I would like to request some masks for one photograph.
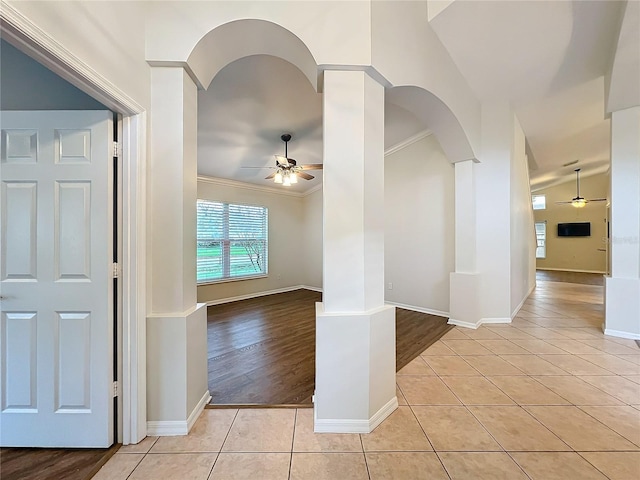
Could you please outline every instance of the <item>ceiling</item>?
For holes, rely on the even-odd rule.
[[[279,137],[284,133],[290,133],[292,138],[288,146],[288,155],[300,164],[323,163],[322,124],[322,95],[315,92],[305,75],[296,67],[286,61],[276,57],[264,55],[256,55],[240,59],[228,65],[214,79],[207,91],[199,91],[198,104],[198,175],[229,179],[265,186],[275,186],[272,180],[264,179],[273,172],[275,164],[274,154],[284,155],[284,144]],[[386,104],[385,109],[385,150],[426,129],[412,113],[396,105]],[[308,171],[317,178],[308,181],[300,179],[298,184],[283,188],[300,193],[310,190],[321,184],[322,171]]]
[[[530,154],[530,175],[533,190],[575,179],[573,170],[579,166],[585,176],[606,171],[609,163],[609,121],[604,116],[604,75],[609,64],[619,26],[622,2],[614,1],[466,1],[456,0],[431,20],[431,25],[480,101],[510,100],[527,138]],[[274,187],[273,181],[264,179],[273,169],[244,167],[274,167],[274,154],[284,154],[284,146],[280,138],[281,133],[292,133],[288,154],[300,164],[322,163],[322,98],[298,69],[284,60],[274,57],[259,55],[241,59],[227,66],[215,77],[208,90],[199,92],[198,116],[198,174]],[[385,150],[426,129],[418,119],[406,110],[388,102],[385,106]],[[322,171],[312,171],[315,180],[299,182],[288,189],[302,193],[320,184]],[[562,167],[577,160],[578,164]]]
[[[454,1],[430,23],[478,98],[487,102],[498,99],[511,101],[525,134],[533,157],[530,161],[531,186],[534,190],[573,179],[573,170],[578,167],[583,168],[583,177],[608,170],[610,141],[609,120],[605,118],[604,79],[614,48],[624,2],[614,1],[519,1],[515,2],[493,1]],[[576,160],[580,162],[566,167],[562,166]]]

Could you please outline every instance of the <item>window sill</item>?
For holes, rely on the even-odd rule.
[[[227,278],[215,280],[210,280],[201,282],[197,282],[197,287],[209,285],[213,285],[232,282],[250,280],[268,278],[268,274],[261,274],[259,275],[255,275],[239,277]]]

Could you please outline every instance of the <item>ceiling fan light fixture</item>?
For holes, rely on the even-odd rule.
[[[290,175],[286,174],[285,173],[283,180],[283,186],[290,186],[291,184],[291,182]]]
[[[290,183],[293,184],[294,184],[298,183],[298,180],[296,172],[292,171],[289,175]]]
[[[283,182],[283,176],[281,172],[279,171],[275,173],[274,179],[274,183],[278,184],[282,184]]]
[[[574,198],[571,203],[572,206],[576,208],[581,208],[585,207],[587,202],[586,201],[584,198]]]

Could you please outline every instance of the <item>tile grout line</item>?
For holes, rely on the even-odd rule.
[[[367,456],[365,451],[363,441],[362,434],[358,434],[362,450],[362,453],[364,458],[367,475],[368,479],[371,480],[371,476],[368,464]]]
[[[295,409],[293,431],[291,443],[291,449],[289,465],[288,474],[288,479],[290,480],[291,478],[291,474],[293,455],[295,439],[296,429],[298,410],[299,409]]]
[[[512,455],[513,454],[510,454],[515,452],[511,452],[505,451],[506,455],[510,458],[525,476],[526,477],[531,480],[535,480],[532,476],[531,477],[520,464]]]
[[[126,480],[127,480],[132,476],[134,472],[142,462],[146,456],[147,456],[148,452],[144,454],[143,455],[132,470],[126,477]],[[103,467],[101,468],[104,468],[104,464]]]
[[[438,460],[448,478],[451,479],[451,476],[435,448],[432,442],[424,428],[418,418],[413,409],[413,405],[408,403],[409,408],[422,431],[430,445],[433,450],[433,452]]]
[[[586,453],[578,451],[574,453],[576,453],[590,465],[603,475],[606,479],[613,480],[601,470],[594,464],[587,459],[582,453]],[[590,453],[603,453],[601,452],[587,452]]]
[[[591,414],[587,411],[585,411],[583,407],[594,407],[590,405],[576,406],[575,407],[605,427],[637,447],[640,451],[640,443],[630,439],[624,435],[618,432],[608,425],[601,420]],[[634,408],[629,405],[623,405],[619,406],[595,406],[599,408],[605,408],[612,407],[614,408],[619,407],[623,407]]]
[[[150,452],[154,445],[156,444],[160,437],[156,437],[156,438],[146,452],[144,452],[142,456],[130,473],[126,476],[126,480],[128,480],[134,472]]]

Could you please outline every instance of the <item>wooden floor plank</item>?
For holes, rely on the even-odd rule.
[[[315,303],[321,301],[321,293],[302,289],[294,291],[209,307],[208,314],[209,389],[212,396],[212,404],[309,404],[315,387]],[[445,318],[397,308],[396,321],[396,369],[402,368],[450,329]]]
[[[559,271],[537,270],[536,273],[536,281],[549,281],[567,283],[571,283],[587,285],[595,285],[604,286],[604,274],[577,272]]]
[[[104,463],[118,450],[119,445],[106,449],[55,449],[33,448],[0,448],[0,479],[5,480],[87,480],[93,477]]]

